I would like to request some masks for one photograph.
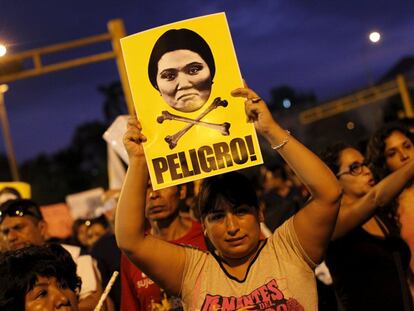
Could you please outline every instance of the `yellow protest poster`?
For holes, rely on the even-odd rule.
[[[225,14],[218,13],[169,24],[122,38],[121,44],[137,116],[141,123],[143,133],[147,138],[144,148],[153,188],[157,189],[248,167],[262,163],[262,157],[253,123],[247,123],[244,108],[244,99],[231,97],[231,91],[244,85],[242,79]]]
[[[30,184],[23,182],[18,182],[12,181],[10,182],[0,182],[0,201],[1,203],[7,200],[8,199],[15,198],[19,196],[25,199],[30,199],[31,197],[31,188]]]

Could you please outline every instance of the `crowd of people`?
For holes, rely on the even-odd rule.
[[[129,156],[129,164],[122,190],[109,191],[103,201],[113,204],[100,217],[74,220],[73,235],[64,241],[48,237],[47,224],[36,201],[21,198],[18,192],[9,190],[0,207],[0,310],[95,310],[114,271],[120,271],[120,276],[113,285],[100,310],[398,310],[413,310],[414,280],[414,261],[411,256],[414,246],[414,213],[410,206],[414,196],[414,139],[411,132],[403,123],[387,124],[374,133],[366,145],[366,150],[342,143],[332,144],[317,156],[277,123],[264,102],[253,90],[246,87],[232,91],[232,96],[244,98],[247,118],[274,149],[274,158],[252,174],[234,172],[208,178],[197,182],[156,190],[152,188],[142,143],[150,139],[136,117],[130,117],[124,137],[124,144]]]

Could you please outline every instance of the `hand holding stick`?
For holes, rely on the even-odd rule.
[[[101,296],[99,301],[94,310],[95,311],[100,311],[103,305],[103,304],[107,297],[117,277],[119,273],[118,271],[114,271],[114,272],[105,289],[102,295]]]

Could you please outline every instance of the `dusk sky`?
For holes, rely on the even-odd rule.
[[[112,19],[123,18],[128,35],[164,24],[217,12],[226,12],[242,74],[251,87],[268,99],[271,87],[289,85],[300,91],[314,91],[320,101],[334,98],[364,87],[368,85],[368,71],[372,72],[374,80],[379,78],[402,57],[414,54],[414,0],[383,1],[379,0],[348,1],[260,0],[255,1],[237,0],[134,1],[130,0],[75,0],[67,1],[45,0],[0,0],[0,42],[6,44],[10,54],[107,32],[107,22]],[[19,162],[43,152],[52,153],[68,145],[76,127],[84,122],[103,118],[102,107],[104,99],[97,89],[98,85],[105,85],[119,79],[115,62],[112,60],[10,83],[5,98],[16,156]],[[381,32],[382,39],[378,45],[369,44],[367,35],[374,30]],[[0,137],[0,152],[4,152],[4,139]]]

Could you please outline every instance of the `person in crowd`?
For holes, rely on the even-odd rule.
[[[206,41],[200,35],[193,31],[188,29],[171,29],[164,33],[156,42],[150,56],[148,68],[148,73],[149,79],[152,85],[160,94],[168,105],[174,109],[183,112],[191,112],[199,110],[209,99],[215,73],[215,64],[212,52]]]
[[[272,232],[284,222],[297,212],[305,203],[300,189],[293,186],[286,173],[283,166],[277,162],[267,165],[264,175],[265,192],[263,196],[263,200],[265,205],[264,212],[264,221],[266,225]]]
[[[89,248],[90,250],[96,242],[104,235],[109,231],[110,231],[110,225],[107,219],[104,215],[99,215],[101,216],[89,219],[89,224],[87,227],[87,244]]]
[[[42,216],[39,206],[33,201],[25,199],[18,199],[14,200],[9,200],[0,206],[0,235],[5,241],[7,250],[14,251],[31,245],[40,246],[45,245],[47,234],[47,225]],[[98,275],[92,259],[89,255],[80,255],[80,248],[68,245],[63,245],[71,254],[77,265],[78,273],[82,279],[83,285],[80,293],[79,310],[93,310],[99,299],[102,292]]]
[[[172,244],[145,233],[145,209],[149,175],[142,145],[148,139],[136,118],[130,118],[124,140],[129,157],[129,166],[117,209],[115,232],[118,245],[134,264],[169,293],[182,296],[184,310],[257,309],[317,310],[317,296],[313,269],[321,260],[333,232],[339,207],[341,189],[335,177],[320,159],[276,123],[263,100],[252,89],[242,88],[233,91],[231,95],[245,98],[245,109],[249,121],[254,122],[256,128],[295,171],[304,184],[309,188],[312,198],[307,205],[275,231],[271,237],[265,240],[260,239],[260,221],[263,217],[259,210],[256,194],[248,179],[237,173],[230,173],[205,179],[199,194],[199,207],[204,233],[214,247],[209,253],[191,248]]]
[[[72,239],[71,244],[78,246],[79,246],[84,254],[88,253],[87,249],[88,247],[88,226],[90,225],[90,221],[87,219],[77,219],[73,222],[72,229]]]
[[[412,310],[412,302],[406,279],[410,253],[406,243],[398,236],[398,229],[393,217],[387,217],[389,211],[389,204],[414,176],[414,161],[410,162],[403,168],[376,183],[373,175],[363,155],[352,146],[340,143],[329,146],[320,156],[336,175],[344,191],[340,209],[331,244],[328,249],[325,261],[330,270],[333,279],[336,292],[342,306],[346,310]]]
[[[106,191],[102,197],[102,207],[99,212],[106,218],[109,225],[109,227],[105,234],[103,235],[93,244],[90,252],[92,256],[97,262],[98,268],[100,272],[102,280],[102,288],[107,285],[115,270],[116,271],[120,272],[121,253],[116,243],[114,232],[115,209],[119,195],[119,189],[111,189]],[[120,310],[121,292],[121,282],[119,276],[115,281],[109,295],[113,302],[116,310]]]
[[[158,190],[153,190],[149,182],[146,192],[145,215],[150,224],[147,233],[159,239],[170,242],[175,244],[188,245],[204,250],[206,249],[203,233],[200,224],[188,217],[183,216],[180,212],[180,203],[186,199],[186,195],[187,185],[173,186]],[[160,308],[166,308],[162,310],[182,310],[182,306],[179,297],[171,296],[162,289],[138,268],[124,255],[121,260],[121,270],[122,290],[121,311],[152,310],[161,310]]]
[[[414,159],[414,134],[406,127],[398,123],[391,123],[385,125],[376,131],[371,138],[368,144],[367,152],[367,156],[371,163],[373,170],[378,177],[382,178],[401,168]],[[414,186],[412,182],[407,184],[405,188],[395,200],[392,205],[394,210],[393,214],[397,219],[400,226],[401,236],[408,244],[412,254],[414,253]],[[414,297],[414,256],[412,255],[410,264],[410,284],[412,293]]]
[[[15,311],[34,311],[39,310],[46,311],[63,310],[78,311],[78,296],[81,286],[81,281],[76,272],[76,265],[71,256],[63,247],[57,244],[52,244],[41,246],[28,246],[15,251],[9,251],[0,255],[0,310]]]
[[[9,200],[16,199],[21,199],[21,195],[19,191],[16,188],[12,187],[5,187],[0,190],[0,205],[4,203]],[[7,246],[4,240],[0,238],[0,253],[1,253],[7,250]]]

